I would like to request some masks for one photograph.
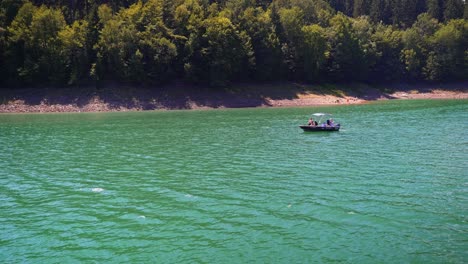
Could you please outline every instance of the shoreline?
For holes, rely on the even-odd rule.
[[[376,87],[362,84],[342,85],[305,85],[293,83],[281,83],[279,84],[240,84],[226,89],[218,90],[202,87],[186,86],[182,84],[174,84],[158,88],[114,85],[107,85],[103,88],[99,89],[92,87],[38,88],[0,89],[0,113],[33,113],[88,112],[116,112],[137,111],[215,109],[257,107],[292,107],[361,104],[373,101],[387,100],[424,99],[468,99],[468,83],[442,84],[422,84],[416,85],[398,84]]]

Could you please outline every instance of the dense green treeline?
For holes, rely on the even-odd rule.
[[[1,0],[0,5],[0,78],[3,85],[64,84],[109,80],[155,84],[183,78],[189,82],[223,86],[232,81],[259,81],[292,80],[310,82],[366,81],[371,82],[424,80],[437,81],[466,80],[468,75],[468,5],[462,0],[232,0],[225,1],[203,0],[81,0]]]

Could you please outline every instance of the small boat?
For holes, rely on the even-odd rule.
[[[332,116],[331,114],[325,113],[314,113],[312,116],[320,118],[318,122],[314,121],[316,125],[300,125],[299,127],[305,131],[306,132],[310,132],[339,131],[340,127],[340,124],[337,124],[333,123],[332,119],[327,119],[327,121],[323,123],[321,123],[323,118]]]
[[[304,125],[298,126],[306,132],[312,132],[329,131],[339,131],[340,127],[340,124],[338,124],[334,126],[328,126],[330,127],[324,126],[312,126]]]

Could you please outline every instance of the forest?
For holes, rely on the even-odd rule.
[[[157,85],[179,80],[189,83],[221,87],[236,82],[294,81],[308,83],[365,82],[369,83],[432,81],[442,82],[468,80],[468,4],[462,0],[229,0],[42,0],[0,0],[0,85],[5,86],[71,85],[112,81],[150,85]]]

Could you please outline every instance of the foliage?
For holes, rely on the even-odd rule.
[[[241,79],[246,68],[249,68],[249,59],[252,53],[250,40],[246,34],[238,31],[228,18],[220,16],[204,19],[201,34],[188,41],[194,46],[185,67],[188,78],[196,82],[207,82],[213,86],[225,86],[230,80],[237,79]]]
[[[65,79],[65,58],[63,46],[58,33],[65,28],[66,24],[63,15],[59,10],[48,8],[44,6],[37,8],[30,3],[26,3],[20,10],[8,29],[10,35],[9,44],[14,51],[12,59],[16,59],[18,75],[20,79],[28,82],[41,81],[49,81],[56,83]]]
[[[304,67],[304,79],[310,82],[320,80],[320,72],[322,71],[329,52],[326,37],[325,31],[320,25],[315,24],[302,27],[303,39],[302,56]]]
[[[446,0],[445,2],[445,6],[443,14],[446,21],[453,19],[461,18],[463,17],[464,5],[463,0]]]
[[[86,74],[86,70],[89,63],[87,53],[86,40],[88,32],[89,25],[87,21],[77,20],[71,26],[67,26],[59,32],[58,31],[58,36],[63,46],[63,50],[66,59],[65,64],[65,68],[69,75],[68,80],[68,84],[77,83],[80,79],[85,78]]]
[[[111,9],[105,5],[99,7],[99,15],[101,28],[98,43],[94,46],[97,51],[97,71],[96,76],[98,80],[110,78],[125,81],[133,81],[142,82],[151,81],[162,82],[167,80],[171,75],[172,71],[171,66],[177,54],[177,50],[175,44],[170,40],[176,38],[170,29],[166,27],[163,21],[163,2],[160,0],[149,0],[144,6],[141,2],[131,5],[128,9],[123,9],[115,15],[112,15]]]
[[[443,7],[441,5],[441,1],[439,0],[427,0],[427,13],[434,18],[440,21],[442,18],[442,11]]]
[[[429,39],[437,30],[440,26],[436,19],[433,18],[426,13],[419,15],[417,20],[412,27],[406,30],[403,35],[403,41],[404,47],[402,51],[402,60],[406,66],[407,75],[412,79],[419,79],[423,78],[423,68],[426,62],[430,49],[430,44]]]
[[[357,33],[353,27],[353,21],[348,17],[340,13],[331,19],[330,41],[331,49],[329,64],[329,72],[332,78],[338,81],[347,81],[345,80],[358,81],[365,80],[367,73],[367,64],[365,51],[361,47],[365,39],[359,39]]]
[[[223,86],[238,80],[290,80],[312,82],[361,81],[372,82],[408,80],[426,80],[431,81],[466,80],[468,65],[467,4],[460,0],[234,0],[223,1],[201,0],[123,0],[100,1],[4,0],[0,2],[0,76],[2,84],[72,84],[94,80],[111,80],[142,83],[162,83],[183,78],[192,83],[205,83],[215,86]]]
[[[468,37],[468,21],[462,19],[452,20],[448,23],[449,24],[441,26],[429,40],[431,50],[430,50],[426,65],[423,70],[423,71],[428,80],[459,80],[467,77],[468,71],[468,55],[467,51]]]
[[[255,8],[251,7],[245,10],[241,16],[240,21],[240,29],[242,30],[250,37],[252,46],[254,59],[251,66],[253,70],[250,74],[254,80],[259,80],[264,81],[281,78],[281,67],[277,67],[282,65],[282,57],[280,43],[278,36],[276,34],[271,14],[271,10],[264,10],[259,7]]]
[[[404,64],[400,61],[400,53],[403,47],[402,38],[403,32],[391,26],[382,24],[378,24],[374,32],[371,37],[373,42],[375,43],[375,49],[376,61],[375,65],[372,69],[372,81],[376,82],[383,81],[389,81],[400,80],[403,76],[405,72]],[[410,62],[409,57],[407,62]]]

